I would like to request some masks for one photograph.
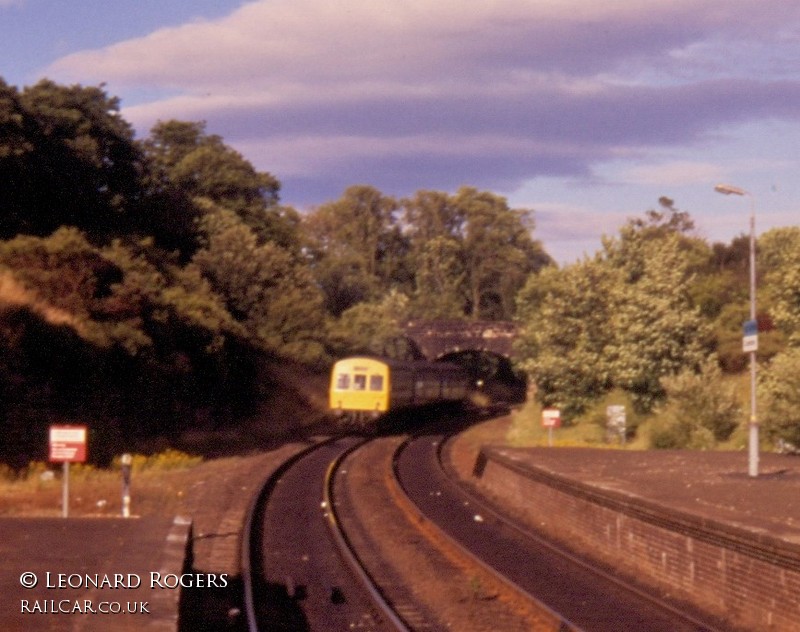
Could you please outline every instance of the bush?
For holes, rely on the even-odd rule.
[[[154,469],[162,471],[164,470],[181,469],[192,467],[202,462],[202,457],[190,455],[180,451],[172,449],[167,449],[161,452],[148,456],[137,454],[133,454],[131,460],[131,467],[134,472]],[[119,469],[121,465],[120,457],[116,457],[112,465],[113,469]]]
[[[758,392],[761,400],[761,422],[767,437],[775,442],[782,440],[800,446],[800,348],[791,348],[775,356],[760,375]]]
[[[716,359],[713,355],[701,367],[699,372],[684,371],[675,376],[662,378],[662,384],[667,396],[666,404],[649,427],[650,447],[660,449],[711,449],[719,442],[727,441],[742,419],[742,406],[733,384],[724,380]]]
[[[707,428],[696,423],[691,419],[683,419],[672,417],[662,417],[653,420],[649,426],[649,447],[656,449],[688,449],[705,450],[715,448],[716,440],[713,433]]]

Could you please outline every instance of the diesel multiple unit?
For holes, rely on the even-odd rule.
[[[336,413],[359,419],[374,417],[404,408],[463,401],[470,395],[470,383],[466,372],[458,365],[444,362],[406,361],[367,356],[345,358],[336,362],[332,370],[329,397],[330,408]]]

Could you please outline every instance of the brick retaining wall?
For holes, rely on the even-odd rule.
[[[531,527],[566,544],[571,548],[616,568],[620,574],[634,577],[712,614],[749,629],[800,632],[800,545],[682,512],[615,491],[597,488],[515,460],[494,448],[484,448],[479,455],[475,471],[480,488],[499,499]]]

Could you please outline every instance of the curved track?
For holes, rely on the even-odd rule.
[[[266,483],[250,514],[246,532],[251,535],[243,551],[245,603],[249,632],[280,630],[299,632],[306,630],[405,630],[400,621],[381,600],[380,595],[363,572],[338,527],[338,522],[330,510],[335,503],[331,490],[332,473],[341,458],[364,441],[353,437],[324,442],[304,451],[284,464]]]
[[[683,632],[716,631],[712,624],[678,610],[672,606],[640,591],[633,590],[539,537],[519,528],[480,499],[468,493],[445,474],[440,458],[444,434],[430,434],[410,440],[399,450],[395,460],[396,473],[405,492],[427,517],[473,555],[524,591],[556,612],[570,625],[589,631],[646,630],[650,632]]]

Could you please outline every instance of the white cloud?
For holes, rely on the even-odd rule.
[[[703,183],[719,181],[725,175],[725,170],[719,164],[685,161],[674,161],[655,164],[637,166],[627,169],[622,175],[622,179],[629,183],[636,184],[677,186],[698,183]]]
[[[304,190],[315,177],[342,188],[359,180],[406,193],[424,185],[449,189],[463,183],[514,190],[522,182],[542,175],[586,178],[598,162],[614,159],[640,159],[657,148],[691,145],[723,125],[772,116],[794,121],[800,117],[800,81],[770,82],[769,65],[780,66],[780,79],[787,77],[786,61],[763,57],[763,72],[739,86],[719,68],[720,52],[746,42],[749,53],[770,49],[776,32],[787,33],[800,22],[800,3],[791,0],[649,0],[645,8],[640,0],[501,0],[466,4],[461,0],[378,2],[371,0],[260,0],[247,3],[222,19],[196,21],[96,50],[78,52],[56,61],[44,72],[58,81],[106,83],[110,92],[123,97],[123,115],[143,134],[159,119],[203,120],[261,168],[274,172],[292,190],[288,179],[297,175]],[[642,164],[624,174],[630,182],[665,185],[717,178],[713,161],[667,162],[663,162]],[[797,51],[797,38],[782,36],[781,50]]]
[[[599,244],[599,236],[603,234],[614,234],[631,216],[623,212],[598,211],[589,207],[553,202],[542,202],[534,205],[537,237],[550,241],[573,241],[582,242],[591,238]]]
[[[212,21],[197,21],[179,27],[162,29],[145,37],[122,42],[106,48],[69,55],[51,66],[50,73],[75,77],[95,76],[115,84],[154,83],[193,92],[229,87],[280,90],[296,84],[383,81],[416,85],[447,80],[452,86],[476,77],[500,82],[516,71],[515,81],[553,71],[584,74],[613,69],[622,58],[668,54],[670,50],[691,46],[710,27],[718,28],[745,7],[759,7],[758,15],[771,14],[754,0],[650,0],[644,11],[640,0],[619,0],[593,4],[582,0],[502,0],[465,6],[461,0],[409,0],[389,3],[370,0],[271,0],[247,3],[226,18]],[[783,20],[788,20],[789,3],[783,1]]]

